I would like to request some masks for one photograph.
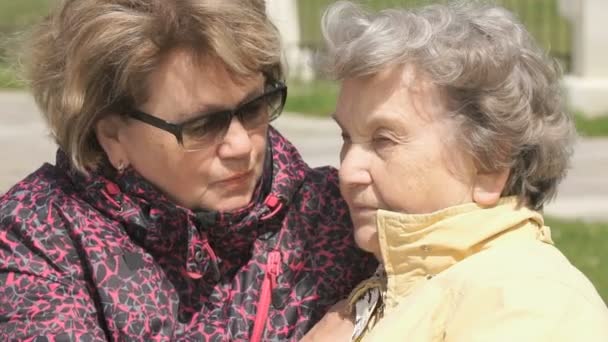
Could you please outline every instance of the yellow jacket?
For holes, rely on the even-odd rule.
[[[358,339],[367,341],[608,341],[608,309],[593,286],[552,244],[549,227],[544,226],[542,216],[537,212],[517,206],[515,198],[504,198],[493,208],[482,208],[473,203],[450,208],[426,215],[408,215],[384,211],[378,211],[377,224],[385,275],[362,283],[351,295],[352,308],[372,288],[379,288],[382,299]]]

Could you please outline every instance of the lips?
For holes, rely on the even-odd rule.
[[[243,181],[247,179],[252,175],[252,171],[250,169],[250,171],[239,173],[224,179],[218,182],[219,183],[237,183]]]

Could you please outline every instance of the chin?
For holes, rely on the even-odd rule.
[[[379,241],[378,238],[377,228],[375,224],[369,223],[361,225],[355,224],[355,228],[354,235],[355,241],[359,248],[365,251],[375,254],[376,256],[380,255]]]
[[[210,209],[218,211],[230,211],[240,209],[246,207],[250,202],[252,196],[239,196],[237,197],[218,201],[211,205]]]
[[[200,199],[200,203],[201,207],[208,210],[221,211],[223,212],[237,210],[246,207],[250,204],[255,189],[254,185],[250,185],[244,188],[241,186],[233,188],[228,186],[219,189],[215,189],[206,193],[206,196]]]

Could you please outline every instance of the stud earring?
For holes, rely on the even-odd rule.
[[[123,173],[126,167],[125,163],[123,163],[125,162],[121,160],[118,162],[117,171],[120,175],[121,174]]]

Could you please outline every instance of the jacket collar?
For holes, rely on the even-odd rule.
[[[385,303],[390,306],[394,303],[396,298],[406,295],[420,279],[430,278],[469,256],[495,245],[525,239],[535,239],[552,244],[549,228],[543,226],[543,219],[540,213],[518,205],[517,197],[502,198],[496,206],[484,208],[472,203],[452,207],[428,214],[415,215],[379,210],[377,216],[378,233],[383,264],[387,278]]]

